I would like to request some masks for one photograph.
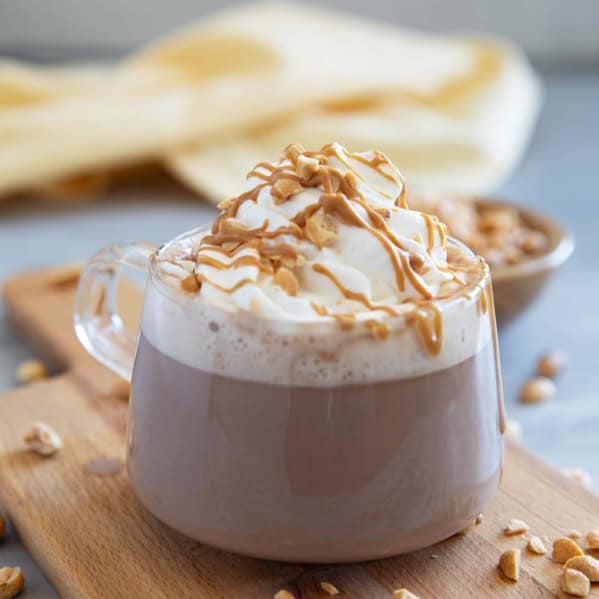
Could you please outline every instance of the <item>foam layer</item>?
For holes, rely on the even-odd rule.
[[[474,355],[491,341],[489,310],[481,307],[480,294],[486,292],[478,287],[473,287],[472,292],[438,304],[442,317],[442,345],[437,356],[430,355],[416,328],[409,320],[410,307],[406,306],[405,315],[385,319],[390,328],[387,338],[376,337],[365,322],[356,322],[350,330],[344,330],[332,319],[314,318],[310,321],[298,321],[267,319],[251,314],[216,308],[205,302],[200,295],[184,294],[160,280],[161,276],[154,272],[146,294],[141,326],[144,335],[160,351],[185,365],[208,372],[249,381],[294,386],[332,386],[403,379],[418,376],[448,368]],[[163,249],[168,252],[196,245],[206,228],[182,237]]]

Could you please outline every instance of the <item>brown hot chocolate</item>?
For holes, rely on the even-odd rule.
[[[498,487],[502,459],[495,369],[492,343],[464,361],[434,373],[401,380],[333,387],[283,386],[234,379],[192,368],[160,352],[142,333],[134,367],[145,374],[133,381],[128,471],[137,494],[149,510],[172,527],[212,545],[232,551],[271,559],[310,562],[340,562],[383,557],[433,544],[464,528],[484,508]]]

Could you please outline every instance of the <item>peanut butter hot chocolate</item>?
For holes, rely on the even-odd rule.
[[[503,417],[489,271],[481,259],[446,236],[445,226],[434,217],[407,208],[402,175],[380,152],[354,154],[334,143],[314,153],[290,145],[278,163],[260,163],[249,173],[246,191],[220,204],[222,211],[212,226],[194,230],[161,247],[152,258],[132,377],[127,465],[132,485],[144,505],[165,522],[200,541],[242,553],[274,559],[308,562],[353,561],[387,556],[429,545],[464,529],[483,509],[499,485],[502,455],[501,433]]]

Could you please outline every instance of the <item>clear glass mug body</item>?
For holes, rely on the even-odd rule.
[[[77,333],[94,356],[127,377],[134,355],[127,441],[127,464],[131,484],[143,505],[163,522],[198,541],[238,553],[275,560],[330,563],[382,558],[431,545],[465,528],[487,505],[499,485],[502,463],[502,398],[491,287],[487,279],[470,295],[443,305],[443,325],[455,346],[437,356],[428,355],[413,326],[400,316],[392,320],[389,338],[378,340],[363,326],[344,331],[335,323],[298,324],[264,320],[247,314],[231,314],[205,304],[198,297],[181,293],[162,280],[147,246],[118,246],[128,257],[110,255],[109,260],[139,267],[145,259],[149,273],[138,340],[127,339],[113,310],[106,326],[91,325],[85,314],[91,284],[106,267],[107,257],[93,261],[82,278],[76,317]],[[114,354],[118,354],[121,368],[115,368]]]

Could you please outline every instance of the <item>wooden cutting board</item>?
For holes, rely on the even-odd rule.
[[[599,498],[577,486],[518,446],[508,444],[502,488],[485,513],[483,523],[474,532],[449,539],[433,547],[399,557],[374,562],[336,566],[307,566],[275,563],[241,557],[204,546],[171,531],[143,509],[134,496],[124,471],[108,478],[87,473],[85,465],[99,456],[120,459],[124,456],[127,401],[116,378],[86,355],[74,336],[71,315],[77,277],[72,268],[24,274],[5,283],[4,296],[9,316],[34,349],[60,373],[51,379],[12,391],[0,397],[0,500],[23,541],[62,596],[71,599],[152,599],[207,598],[270,599],[279,588],[289,588],[297,598],[327,598],[319,583],[328,580],[340,590],[342,597],[389,598],[393,590],[405,586],[424,599],[500,597],[537,598],[558,596],[560,567],[549,559],[523,552],[521,581],[517,584],[506,581],[496,570],[499,555],[508,548],[525,546],[525,538],[506,538],[500,531],[510,518],[520,518],[529,523],[534,534],[555,538],[574,528],[584,531],[599,524]],[[21,436],[34,419],[52,425],[64,439],[64,449],[52,458],[42,458],[24,449]],[[132,292],[123,301],[133,322],[138,303]],[[599,598],[599,584],[591,594]]]

